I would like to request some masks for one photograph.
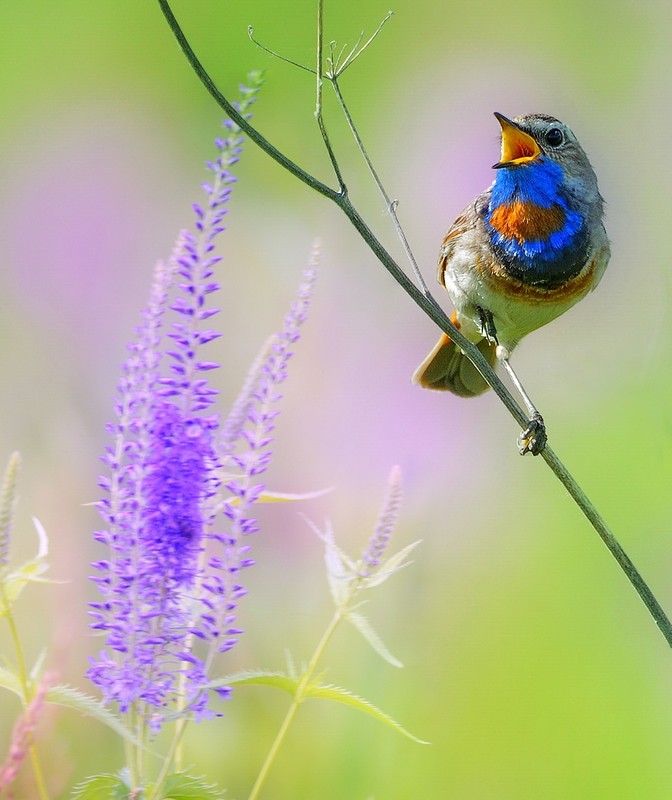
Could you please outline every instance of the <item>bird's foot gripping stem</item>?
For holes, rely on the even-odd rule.
[[[526,454],[539,455],[544,449],[547,442],[546,426],[541,415],[537,410],[512,367],[510,363],[510,353],[508,349],[500,344],[498,340],[496,327],[492,313],[486,309],[477,306],[481,332],[484,338],[491,344],[496,346],[496,357],[503,366],[520,395],[527,409],[529,415],[528,426],[522,431],[517,440],[517,445],[521,456]]]
[[[533,455],[539,455],[545,448],[547,441],[547,437],[545,424],[541,415],[538,411],[535,411],[529,421],[526,429],[518,436],[517,443],[520,454],[524,455],[529,452]]]

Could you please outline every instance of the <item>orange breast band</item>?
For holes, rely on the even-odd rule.
[[[522,243],[533,240],[547,240],[551,234],[562,229],[565,223],[566,215],[564,209],[558,205],[547,207],[541,207],[534,204],[515,200],[512,204],[502,204],[493,211],[489,221],[491,226],[502,236],[510,239],[514,238]]]

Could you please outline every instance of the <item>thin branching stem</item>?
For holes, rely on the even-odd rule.
[[[347,189],[335,154],[332,147],[326,128],[323,115],[323,64],[324,60],[323,45],[324,38],[323,33],[324,28],[323,17],[324,12],[322,0],[318,1],[317,27],[316,66],[316,103],[315,116],[322,138],[339,185],[339,194],[342,198],[347,196]]]
[[[219,90],[192,50],[171,9],[168,0],[157,0],[174,36],[195,73],[218,104],[243,132],[253,142],[290,173],[314,190],[333,201],[337,201],[339,193],[301,168],[273,145],[253,126]]]
[[[431,295],[425,295],[410,279],[375,236],[349,199],[342,186],[336,190],[323,183],[297,165],[275,147],[241,116],[231,102],[219,91],[191,48],[171,10],[168,0],[157,0],[176,39],[193,70],[218,104],[252,141],[285,169],[304,183],[339,206],[372,251],[400,286],[434,323],[461,348],[484,377],[519,425],[524,428],[528,421],[526,415],[476,347],[466,339],[450,321],[445,313]],[[641,598],[668,643],[672,648],[672,624],[646,583],[581,488],[552,450],[547,445],[541,456],[564,486],[607,547]]]
[[[332,86],[352,134],[363,157],[370,173],[386,205],[387,210],[392,220],[395,230],[404,250],[405,254],[423,294],[429,297],[430,293],[400,222],[397,213],[397,202],[391,200],[371,160],[340,89],[338,77],[335,73],[330,79]]]
[[[385,24],[390,20],[393,15],[393,11],[388,11],[387,13],[371,36],[360,47],[360,43],[364,34],[362,32],[357,43],[343,62],[338,67],[336,71],[337,76],[343,73],[345,69],[351,65],[373,42],[381,32]]]
[[[253,43],[269,55],[277,59],[314,75],[315,70],[301,63],[287,57],[276,51],[271,49],[255,38],[254,26],[250,25],[248,27],[248,36]]]

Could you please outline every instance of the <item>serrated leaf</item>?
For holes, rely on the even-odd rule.
[[[420,739],[409,732],[389,715],[367,700],[335,685],[313,684],[307,690],[306,697],[313,697],[331,700],[356,709],[384,723],[399,733],[420,744],[429,744],[429,742]]]
[[[351,611],[345,616],[361,634],[374,650],[379,655],[388,663],[398,668],[402,668],[403,664],[390,652],[378,634],[373,628],[367,618],[355,611]]]
[[[410,544],[391,556],[383,562],[379,566],[372,575],[368,577],[363,581],[363,585],[367,588],[373,588],[381,584],[393,574],[411,563],[405,559],[415,547],[420,544],[420,539],[414,543]]]
[[[300,680],[290,676],[283,672],[264,671],[260,670],[256,671],[250,670],[223,676],[207,684],[207,688],[216,688],[224,686],[243,685],[264,685],[279,688],[288,693],[294,698]]]
[[[316,682],[306,687],[304,698],[310,697],[328,699],[349,706],[365,713],[382,722],[408,738],[420,744],[430,744],[414,736],[389,715],[367,700],[335,685]],[[292,678],[281,672],[257,671],[242,671],[221,678],[208,684],[209,688],[220,686],[239,685],[243,684],[272,686],[282,689],[292,696],[296,696],[299,680]]]
[[[73,800],[127,800],[129,796],[129,788],[126,784],[120,777],[108,774],[104,774],[87,779],[85,781],[74,788],[72,796]]]
[[[125,739],[136,745],[138,740],[128,732],[121,719],[112,712],[97,699],[73,687],[64,684],[55,686],[47,690],[46,701],[60,706],[69,708],[96,719],[109,727]],[[19,676],[10,669],[0,667],[0,686],[12,692],[23,701],[23,690]]]
[[[113,730],[126,740],[134,744],[138,743],[136,738],[128,730],[120,718],[112,712],[99,700],[73,687],[66,685],[58,685],[48,690],[46,697],[47,701],[79,712],[87,716],[93,717]]]
[[[221,800],[224,796],[224,792],[216,787],[215,785],[206,783],[203,778],[196,778],[182,773],[178,773],[170,776],[166,779],[165,788],[160,796],[165,800]]]

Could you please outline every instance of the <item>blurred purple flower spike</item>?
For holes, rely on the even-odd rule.
[[[245,537],[258,529],[248,512],[264,491],[257,477],[267,469],[281,383],[306,310],[316,272],[311,265],[283,328],[257,362],[224,425],[211,412],[217,393],[205,376],[220,364],[202,358],[202,348],[221,335],[205,323],[219,311],[207,303],[220,286],[212,276],[221,257],[214,255],[215,239],[224,229],[222,223],[233,182],[230,169],[238,160],[242,143],[239,129],[227,120],[225,138],[217,138],[218,158],[207,165],[214,179],[203,187],[208,200],[205,206],[194,204],[196,233],[182,231],[169,264],[157,264],[150,299],[121,375],[115,407],[116,421],[107,428],[113,439],[102,459],[109,471],[99,482],[106,494],[97,505],[105,525],[94,537],[108,548],[108,557],[94,563],[101,600],[91,604],[92,628],[105,636],[105,647],[91,663],[87,676],[100,688],[107,703],[116,703],[123,714],[131,710],[157,732],[166,714],[183,711],[199,718],[211,716],[210,699],[226,699],[231,692],[225,687],[209,688],[214,656],[231,648],[242,631],[235,624],[237,604],[245,592],[238,573],[253,563]],[[240,110],[246,113],[262,83],[259,75],[251,75],[251,87],[242,87]]]

